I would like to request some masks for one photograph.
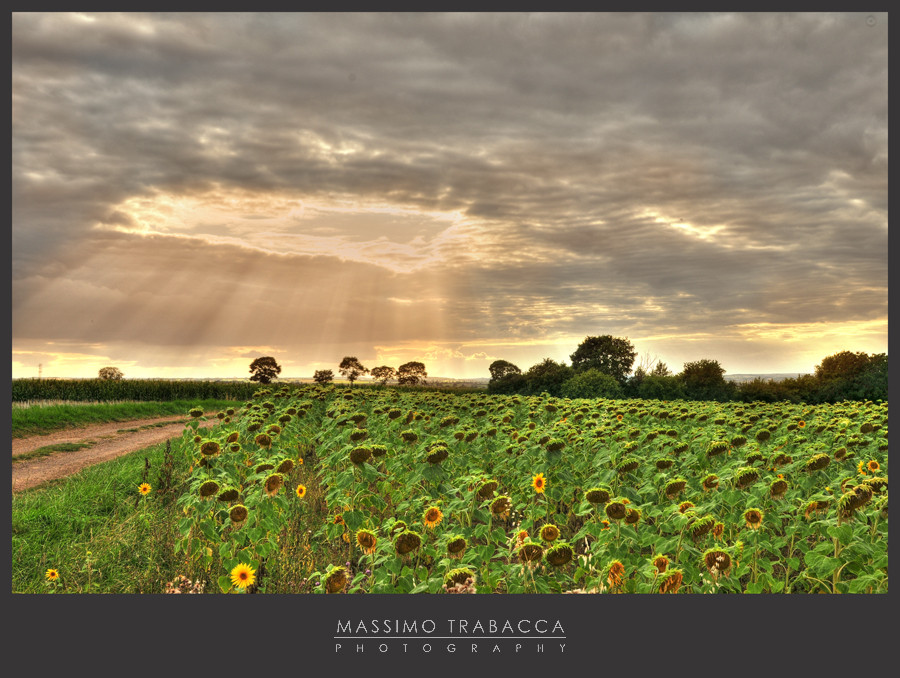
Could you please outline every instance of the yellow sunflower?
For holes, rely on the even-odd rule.
[[[48,581],[55,581],[59,579],[59,575],[58,570],[51,568],[46,571],[45,576]]]
[[[138,486],[138,492],[142,495],[146,495],[150,493],[152,488],[149,484],[145,482]]]
[[[296,494],[298,498],[300,498],[304,497],[307,491],[307,489],[304,485],[300,484],[298,484],[296,488]]]
[[[543,473],[539,473],[535,475],[532,481],[532,486],[537,493],[543,493],[545,489],[546,485],[546,481]]]
[[[232,585],[240,589],[244,590],[255,583],[255,569],[244,563],[240,563],[232,569],[230,574]]]
[[[880,468],[880,467],[879,463],[875,460],[872,460],[868,461],[867,466],[868,470],[872,472],[877,472]]]
[[[435,506],[432,506],[427,509],[423,515],[423,522],[426,528],[433,528],[439,524],[442,520],[443,514],[439,508]]]

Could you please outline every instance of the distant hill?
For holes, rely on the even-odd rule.
[[[778,382],[790,378],[796,378],[802,374],[800,373],[762,373],[758,374],[725,374],[724,377],[725,380],[739,383],[752,381],[758,378],[766,381],[770,380]]]

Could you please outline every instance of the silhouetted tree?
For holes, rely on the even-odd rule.
[[[321,384],[325,384],[333,381],[334,377],[333,371],[329,369],[330,370],[316,370],[314,373],[313,378],[315,382]]]
[[[569,366],[562,363],[558,363],[548,357],[541,362],[533,366],[524,374],[525,382],[525,393],[536,395],[545,392],[553,396],[560,396],[563,384],[575,375],[574,370]]]
[[[424,379],[428,376],[424,364],[420,362],[411,361],[400,366],[397,371],[398,384],[403,385],[415,385],[419,383],[425,383]]]
[[[350,382],[351,388],[354,381],[361,375],[369,373],[368,368],[364,367],[356,357],[345,356],[339,366],[340,373]]]
[[[685,363],[682,373],[679,375],[687,397],[696,400],[728,400],[732,390],[724,379],[725,370],[721,366],[717,360],[706,359]]]
[[[616,379],[595,369],[589,369],[582,372],[579,372],[562,384],[560,391],[561,396],[569,398],[614,398],[622,395],[622,387]]]
[[[124,375],[117,367],[107,366],[99,370],[98,377],[101,380],[119,380],[123,379]]]
[[[371,369],[371,375],[374,379],[379,381],[383,387],[388,381],[397,378],[397,372],[393,367],[387,366],[382,366]]]
[[[616,379],[620,384],[624,384],[631,369],[637,354],[631,342],[625,338],[616,338],[609,335],[587,337],[570,357],[572,361],[572,368],[576,371],[584,371],[588,369],[595,369]]]
[[[250,379],[252,381],[256,381],[262,384],[268,384],[281,373],[281,368],[272,356],[265,356],[257,358],[251,363],[249,371],[252,373]]]
[[[522,373],[519,367],[505,360],[495,360],[489,367],[489,371],[491,375],[491,381],[496,381],[511,375]]]

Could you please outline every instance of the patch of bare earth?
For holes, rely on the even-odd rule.
[[[110,460],[182,435],[185,425],[185,418],[163,417],[101,424],[12,440],[12,458],[40,448],[60,443],[90,443],[89,447],[74,451],[53,453],[49,455],[12,463],[12,492],[19,492],[75,473],[88,466]],[[219,422],[214,418],[201,423],[204,428]]]

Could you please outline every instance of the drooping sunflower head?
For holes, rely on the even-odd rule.
[[[627,514],[627,508],[623,499],[619,498],[615,498],[606,504],[605,511],[606,515],[612,520],[622,520]]]
[[[146,483],[141,483],[138,487],[138,491],[141,495],[145,496],[150,493],[152,488],[149,484],[145,482]]]
[[[512,504],[511,500],[508,496],[502,495],[493,500],[490,506],[491,513],[498,518],[503,518],[508,517],[512,508]]]
[[[757,469],[750,467],[742,467],[737,470],[735,474],[735,486],[739,489],[744,489],[754,484],[759,478],[759,472]]]
[[[359,446],[352,449],[349,454],[350,461],[355,465],[359,466],[366,462],[371,457],[372,453],[371,447]]]
[[[555,567],[562,567],[571,561],[574,556],[574,551],[570,544],[564,542],[560,542],[546,550],[545,557],[549,564]]]
[[[416,532],[409,530],[404,530],[394,538],[395,551],[401,556],[406,555],[419,548],[421,544],[421,536]]]
[[[718,548],[713,548],[708,550],[703,554],[702,559],[703,563],[715,582],[719,576],[723,575],[727,576],[731,568],[731,556],[725,551]]]
[[[664,493],[667,499],[674,499],[685,489],[687,482],[684,478],[679,477],[669,481],[665,486]]]
[[[536,542],[529,540],[520,546],[517,553],[520,561],[524,564],[531,566],[535,565],[540,562],[543,556],[543,548]]]
[[[280,473],[273,473],[266,478],[264,485],[266,494],[271,497],[276,495],[284,483],[284,476]]]
[[[276,465],[276,471],[280,473],[290,473],[293,469],[295,465],[293,459],[285,458]]]
[[[439,524],[442,520],[443,514],[439,507],[435,506],[431,506],[423,513],[423,522],[426,528],[433,528]]]
[[[274,469],[274,464],[268,462],[264,462],[257,465],[254,469],[256,473],[262,473],[269,470]]]
[[[219,485],[216,481],[212,480],[208,480],[200,485],[199,492],[201,497],[207,498],[215,494],[219,489]]]
[[[788,482],[782,478],[779,478],[771,483],[769,488],[770,490],[770,495],[772,499],[779,499],[783,498],[788,488]]]
[[[375,458],[381,457],[386,455],[389,449],[384,445],[379,444],[371,445],[372,455]]]
[[[239,431],[234,431],[228,435],[225,441],[227,443],[233,443],[238,441],[240,435]]]
[[[240,494],[238,489],[234,487],[226,487],[218,494],[217,499],[223,502],[229,502],[237,500],[239,498]]]
[[[810,472],[823,469],[829,465],[831,461],[831,457],[826,453],[820,453],[812,456],[805,463],[805,469]]]
[[[238,504],[231,507],[229,511],[229,517],[234,528],[241,527],[246,521],[248,517],[248,510],[245,505]]]
[[[759,529],[762,524],[763,514],[758,508],[749,508],[742,514],[747,526],[751,529]]]
[[[377,537],[375,533],[366,529],[359,529],[356,533],[356,540],[358,545],[365,554],[370,554],[374,552],[377,541]]]
[[[201,444],[200,450],[203,455],[208,456],[213,456],[219,454],[220,450],[220,446],[218,442],[214,441],[206,441]]]
[[[690,535],[695,541],[699,540],[711,531],[715,524],[715,519],[711,516],[708,515],[694,518],[689,524],[687,530]]]
[[[540,531],[540,538],[547,542],[552,542],[559,538],[560,534],[559,528],[555,524],[549,523],[543,526]]]
[[[636,508],[628,508],[625,518],[625,523],[629,525],[637,526],[642,514],[640,510]]]
[[[193,408],[189,411],[189,415],[194,418],[198,418],[202,416],[203,414],[203,409],[198,407],[199,408]]]
[[[718,475],[712,474],[708,474],[702,482],[703,491],[708,492],[714,490],[718,487],[719,483]]]
[[[353,442],[358,442],[364,440],[368,437],[368,433],[367,429],[363,428],[359,428],[351,432],[349,439]]]
[[[680,503],[678,509],[679,513],[684,514],[689,510],[695,507],[694,503],[689,501],[685,501]]]
[[[255,575],[256,570],[249,565],[244,563],[240,563],[232,569],[230,573],[230,578],[233,586],[243,591],[254,584],[256,580]]]
[[[485,500],[494,496],[494,493],[499,484],[496,480],[489,480],[482,483],[479,487],[476,494],[478,499]]]
[[[268,449],[271,447],[273,441],[270,435],[266,433],[262,433],[255,436],[254,442],[261,447]]]
[[[713,526],[711,531],[715,539],[721,539],[724,532],[725,526],[723,522],[716,522]]]
[[[674,594],[678,592],[683,580],[683,572],[679,569],[673,568],[668,570],[660,581],[658,589],[659,593],[670,593]]]
[[[447,546],[448,556],[455,558],[460,558],[467,547],[467,541],[462,535],[454,535],[448,542]]]
[[[662,554],[658,554],[653,557],[652,562],[658,574],[661,574],[665,572],[667,568],[669,563],[669,559],[666,555]]]
[[[608,565],[607,572],[607,580],[611,588],[618,588],[624,583],[625,569],[624,565],[618,560],[614,560]]]
[[[326,575],[324,581],[325,590],[327,594],[341,593],[348,582],[347,571],[345,567],[341,566],[332,566]]]
[[[588,489],[585,494],[585,499],[590,503],[595,505],[604,504],[610,500],[610,492],[606,489],[597,487]]]
[[[426,452],[426,461],[431,464],[438,464],[447,459],[449,455],[449,450],[445,443],[434,446],[429,446]]]

